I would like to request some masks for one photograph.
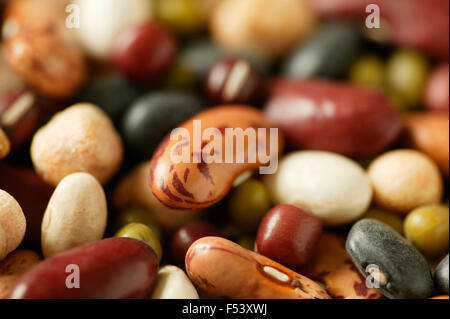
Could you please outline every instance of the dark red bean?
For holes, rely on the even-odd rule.
[[[257,101],[262,94],[264,83],[264,78],[254,66],[249,62],[243,59],[231,58],[223,58],[216,63],[210,70],[206,80],[205,91],[208,98],[213,104],[251,104]]]
[[[222,237],[224,236],[222,232],[212,224],[205,222],[193,222],[182,227],[177,230],[174,234],[172,238],[171,246],[171,250],[172,256],[176,264],[184,268],[185,260],[185,256],[188,250],[192,243],[201,238],[209,236],[213,236]]]
[[[280,127],[283,131],[291,147],[295,149],[306,149],[330,151],[353,157],[364,157],[379,153],[391,146],[400,134],[402,127],[402,120],[400,115],[392,106],[385,96],[376,91],[349,84],[331,82],[315,80],[306,81],[281,79],[273,81],[270,90],[270,97],[266,105],[265,112],[269,120]]]
[[[282,204],[274,207],[267,213],[260,224],[257,234],[256,241],[256,248],[257,252],[282,264],[295,269],[301,267],[309,261],[313,254],[320,238],[323,228],[322,221],[311,213],[302,210],[292,205]]]
[[[449,64],[448,62],[438,66],[431,74],[429,77],[424,96],[424,103],[427,108],[434,111],[440,111],[449,112]]]
[[[53,192],[53,187],[47,184],[31,169],[14,167],[4,164],[0,164],[0,189],[4,190],[14,197],[20,205],[26,218],[27,223],[26,228],[26,233],[22,244],[27,248],[40,249],[41,245],[41,227],[43,216],[50,198]]]
[[[176,41],[170,33],[154,22],[149,22],[131,27],[123,31],[118,37],[112,51],[112,59],[117,68],[129,77],[135,80],[142,81],[149,81],[154,79],[168,69],[175,58],[177,47]]]
[[[10,298],[19,299],[62,299],[91,298],[100,299],[133,298],[149,298],[158,270],[158,260],[153,250],[146,244],[138,240],[127,238],[108,238],[70,250],[45,260],[32,268],[21,277],[10,294]],[[66,269],[67,265],[76,265],[79,269],[79,288],[70,289],[66,286],[67,278],[72,272],[75,276],[75,271]]]
[[[0,98],[0,126],[6,133],[11,143],[12,150],[20,148],[24,143],[28,141],[37,129],[43,117],[42,111],[39,106],[40,100],[36,94],[28,90],[9,92]]]
[[[381,28],[389,32],[388,36],[390,41],[401,47],[413,48],[436,57],[448,59],[449,51],[449,10],[448,1],[438,0],[397,0],[393,1],[385,0],[309,0],[310,3],[322,17],[336,19],[349,18],[359,23],[364,22],[369,13],[366,12],[366,7],[371,4],[379,5],[379,12],[381,17],[385,22],[381,21]]]

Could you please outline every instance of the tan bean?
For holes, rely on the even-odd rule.
[[[47,258],[75,247],[102,239],[106,227],[107,217],[107,209],[106,198],[102,187],[94,177],[86,173],[74,173],[64,178],[57,186],[50,200],[44,215],[42,223],[42,236],[41,240],[43,255]]]
[[[102,110],[93,104],[76,104],[55,115],[51,120],[34,135],[31,147],[31,155],[36,172],[47,182],[55,186],[67,175],[77,172],[86,172],[92,174],[104,185],[120,167],[123,156],[123,145],[119,135],[115,129],[112,122]]]
[[[8,254],[19,246],[25,234],[26,226],[26,219],[20,206],[14,198],[6,192],[0,189],[0,261],[4,259]]]
[[[0,264],[0,299],[6,299],[9,294],[14,286],[21,276],[25,272],[40,261],[40,256],[33,251],[29,250],[17,250],[12,253],[4,260]]]
[[[157,277],[155,286],[153,290],[151,298],[154,299],[199,299],[199,296],[195,288],[183,270],[175,266],[167,265],[159,269]]]
[[[9,153],[10,149],[10,144],[9,140],[4,131],[0,128],[0,159],[2,159],[6,157]]]
[[[196,287],[207,297],[213,298],[264,299],[330,299],[326,291],[313,281],[263,256],[245,249],[235,243],[219,237],[205,237],[196,241],[190,248],[186,256],[186,268],[188,275]]]
[[[260,111],[250,107],[239,105],[228,105],[211,108],[198,114],[180,125],[178,129],[183,130],[188,134],[174,139],[166,138],[160,145],[152,159],[150,171],[150,182],[153,193],[166,206],[178,209],[198,209],[208,207],[218,202],[229,192],[235,179],[243,173],[264,166],[264,169],[276,170],[278,158],[278,154],[282,151],[284,144],[282,133],[268,122]],[[244,140],[244,133],[248,129],[254,129],[254,143],[242,142],[244,148],[237,147],[238,139]],[[176,158],[183,155],[185,149],[189,149],[187,161]],[[229,138],[231,129],[236,135],[236,142]],[[217,140],[221,141],[217,155],[215,147]],[[232,146],[227,149],[227,140],[231,140]],[[255,154],[254,162],[249,160]],[[205,154],[209,162],[205,162]],[[266,130],[264,132],[260,133],[260,129]],[[267,160],[264,164],[262,157]],[[240,128],[243,133],[238,134]],[[201,131],[196,133],[198,127]],[[174,157],[180,161],[174,161]],[[244,159],[240,163],[239,158]]]

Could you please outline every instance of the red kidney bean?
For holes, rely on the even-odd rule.
[[[251,104],[257,101],[261,94],[263,89],[264,79],[257,69],[250,63],[244,59],[230,58],[224,58],[216,63],[209,71],[206,82],[205,90],[209,100],[215,104],[228,104],[234,103]]]
[[[45,260],[32,268],[21,277],[10,294],[10,298],[17,299],[60,299],[91,298],[100,299],[123,298],[148,298],[154,285],[158,269],[158,260],[153,250],[146,244],[138,240],[127,238],[108,238],[73,249]],[[66,286],[67,278],[72,272],[75,277],[75,270],[67,271],[68,265],[78,265],[80,284],[78,289],[70,289]]]
[[[353,85],[315,80],[305,81],[279,79],[272,82],[270,90],[270,97],[265,108],[265,112],[269,120],[281,127],[289,144],[296,149],[306,149],[330,151],[353,157],[363,157],[373,155],[383,151],[391,145],[400,134],[402,127],[401,115],[396,111],[382,94],[372,90]]]
[[[397,0],[393,1],[385,0],[308,0],[320,15],[326,18],[349,18],[364,23],[366,18],[369,14],[366,10],[367,5],[372,4],[378,5],[380,9],[380,15],[385,21],[381,21],[381,26],[383,29],[383,23],[388,23],[388,28],[390,41],[401,47],[413,48],[434,56],[442,58],[448,58],[449,52],[449,28],[448,1],[438,0]]]
[[[141,81],[149,81],[162,74],[170,65],[176,56],[177,46],[175,40],[170,33],[154,22],[149,22],[126,29],[119,35],[113,48],[112,59],[115,65],[125,74],[133,79]]]
[[[199,239],[204,237],[211,236],[224,237],[223,233],[217,228],[213,225],[209,223],[205,222],[193,222],[178,229],[174,234],[172,238],[171,247],[172,256],[177,265],[184,268],[185,260],[185,256],[188,250],[192,243]]]
[[[4,190],[14,197],[21,206],[27,222],[25,237],[23,241],[24,246],[37,249],[40,249],[41,239],[41,225],[43,216],[50,198],[53,192],[53,187],[43,182],[37,174],[31,169],[20,168],[2,164],[0,164],[0,189]]]
[[[449,64],[448,62],[438,66],[430,75],[425,89],[424,98],[424,105],[429,109],[435,111],[440,111],[449,112]]]
[[[40,103],[39,98],[36,94],[28,90],[24,90],[22,91],[16,91],[8,93],[1,97],[0,98],[0,126],[6,133],[11,143],[11,147],[13,150],[17,149],[29,140],[38,127],[43,116],[39,104]]]
[[[312,214],[296,207],[292,205],[282,204],[276,206],[269,211],[262,220],[258,229],[256,240],[256,248],[257,252],[286,266],[296,269],[300,268],[312,257],[321,235],[323,227],[321,220]]]

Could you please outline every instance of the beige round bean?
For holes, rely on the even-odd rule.
[[[12,253],[4,260],[0,264],[0,299],[4,299],[7,298],[12,289],[23,273],[36,264],[40,261],[40,256],[33,251],[29,250],[17,250]]]
[[[92,176],[86,173],[74,173],[64,178],[57,186],[50,200],[44,215],[41,229],[42,235],[41,242],[43,255],[47,258],[75,247],[80,246],[98,240],[102,238],[106,227],[107,217],[107,210],[106,197],[103,189],[99,182]]]
[[[123,154],[123,144],[112,122],[102,110],[91,104],[76,104],[55,115],[46,126],[42,127],[34,136],[31,147],[31,155],[36,171],[46,181],[55,186],[67,175],[77,172],[86,172],[91,174],[104,184],[114,175],[121,165]]]
[[[20,206],[14,198],[6,192],[0,189],[0,260],[3,260],[8,254],[19,246],[25,234],[26,226],[26,219]]]
[[[154,299],[199,299],[199,296],[195,288],[183,270],[175,266],[170,265],[166,265],[159,269],[155,286],[153,290],[151,298]]]
[[[420,206],[430,204],[435,204],[440,202],[443,191],[443,181],[438,167],[429,157],[418,151],[404,149],[406,150],[396,150],[385,153],[374,160],[369,167],[368,173],[374,192],[374,200],[377,205],[388,210],[404,214]]]
[[[0,160],[4,158],[9,154],[10,148],[10,144],[9,140],[4,131],[0,128]]]

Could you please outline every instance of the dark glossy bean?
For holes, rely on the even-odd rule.
[[[175,40],[164,28],[153,22],[146,23],[131,27],[123,31],[118,37],[112,51],[112,60],[118,69],[131,78],[140,81],[149,81],[154,79],[166,71],[173,61],[175,57],[177,49],[177,45]]]
[[[141,241],[129,238],[109,238],[76,248],[45,260],[32,268],[22,276],[11,293],[9,298],[16,299],[75,299],[80,298],[84,299],[91,298],[97,299],[128,298],[148,298],[154,285],[158,269],[158,260],[153,250],[147,245]],[[75,278],[76,269],[67,270],[68,265],[78,265],[80,283],[79,288],[69,290],[66,283],[74,283],[69,276],[72,272]]]
[[[251,63],[244,59],[232,58],[225,58],[218,61],[211,69],[206,79],[205,92],[210,101],[214,104],[252,104],[258,101],[258,98],[262,97],[264,89],[264,79],[259,72]]]
[[[288,56],[282,67],[282,74],[287,77],[301,79],[313,77],[319,77],[332,78],[344,75],[352,63],[358,55],[361,43],[358,28],[354,25],[348,23],[334,22],[325,25],[305,43],[303,43]]]
[[[412,246],[408,241],[387,225],[373,219],[364,219],[354,224],[347,238],[346,244],[346,248],[355,264],[363,275],[377,281],[379,285],[379,289],[387,298],[427,298],[431,296],[434,288],[430,269],[426,260],[415,247]]]
[[[197,240],[203,237],[214,236],[223,237],[222,232],[212,224],[205,222],[194,222],[189,224],[182,227],[175,232],[172,238],[171,246],[171,250],[172,256],[177,265],[184,268],[185,264],[185,257],[186,253],[191,245]]]
[[[23,243],[26,247],[41,249],[41,226],[44,213],[53,191],[53,187],[43,182],[33,170],[29,169],[14,167],[4,164],[0,164],[0,189],[4,190],[14,197],[21,206],[27,222],[25,235]]]
[[[425,90],[424,99],[424,103],[427,108],[434,111],[438,111],[449,112],[449,62],[440,65],[433,70],[429,77]]]
[[[84,103],[92,103],[98,106],[115,121],[119,119],[132,102],[137,99],[139,95],[143,93],[143,88],[133,84],[123,77],[119,75],[111,75],[113,76],[108,76],[92,81],[86,85],[76,99],[77,102]]]
[[[153,92],[140,98],[132,104],[125,114],[122,121],[122,135],[126,144],[139,154],[146,158],[150,157],[155,149],[165,136],[180,123],[199,112],[203,109],[204,105],[203,101],[196,96],[188,93],[174,92]]]
[[[43,117],[43,114],[41,110],[39,97],[31,91],[27,90],[10,92],[0,98],[0,127],[4,130],[10,141],[12,150],[18,149],[25,143],[30,140],[32,136],[37,129]]]
[[[322,221],[312,214],[291,205],[282,204],[276,206],[269,211],[262,220],[258,229],[256,240],[256,251],[261,254],[288,267],[299,268],[305,264],[312,257],[322,232]]]
[[[436,286],[439,291],[448,295],[449,293],[449,256],[447,253],[447,256],[440,262],[435,271],[434,276]]]
[[[304,81],[292,81],[280,79],[273,82],[270,89],[270,97],[266,104],[265,112],[269,120],[280,127],[285,134],[289,144],[296,149],[309,149],[330,151],[353,157],[362,157],[376,154],[386,149],[394,142],[401,132],[402,122],[400,115],[382,94],[372,90],[353,85],[314,80]]]

